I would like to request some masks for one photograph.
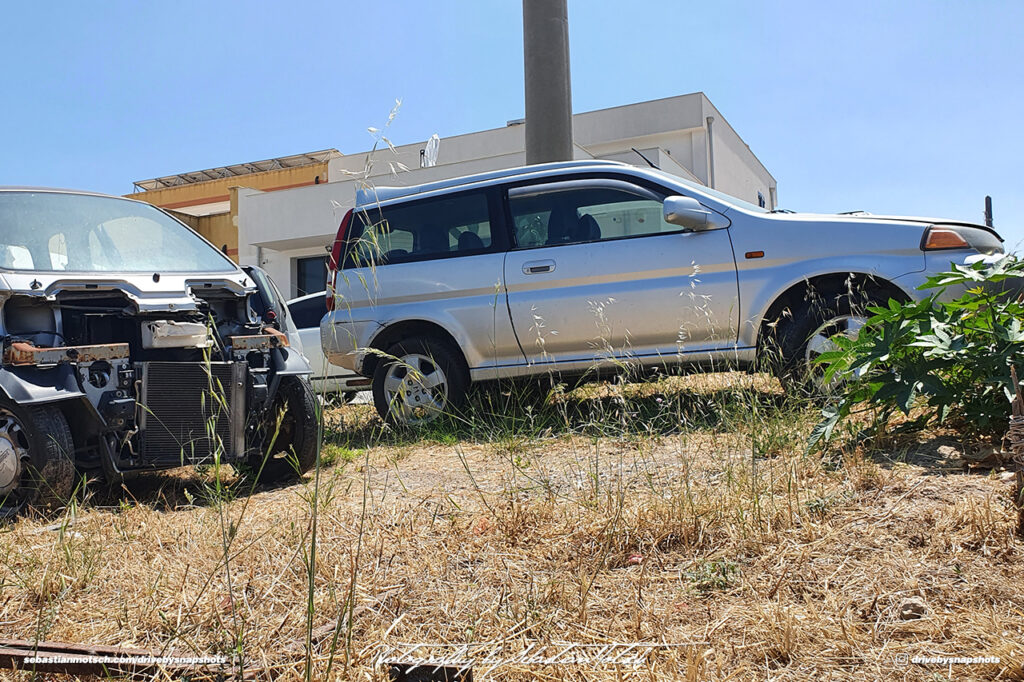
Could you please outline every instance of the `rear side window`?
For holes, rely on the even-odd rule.
[[[307,299],[294,302],[289,305],[289,311],[297,328],[303,329],[319,327],[321,320],[326,313],[326,299],[324,295],[318,295]]]
[[[371,208],[352,216],[345,267],[361,267],[477,254],[494,250],[488,198],[485,193],[469,193],[380,208]]]

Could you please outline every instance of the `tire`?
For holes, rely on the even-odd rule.
[[[866,306],[877,304],[877,300],[868,293],[827,292],[817,292],[799,305],[784,311],[777,324],[771,348],[775,355],[772,366],[787,392],[805,396],[821,396],[833,392],[840,383],[835,381],[827,385],[823,382],[824,366],[814,362],[814,358],[824,352],[835,348],[827,339],[840,333],[855,337],[870,315],[865,310]]]
[[[319,453],[320,439],[317,402],[312,390],[305,381],[292,376],[282,378],[273,407],[268,411],[263,429],[264,437],[260,449],[249,458],[249,465],[257,474],[257,479],[262,483],[274,483],[297,478],[314,466]],[[278,426],[278,418],[283,408],[284,413]]]
[[[374,403],[379,415],[388,423],[393,425],[416,426],[432,422],[442,415],[463,406],[469,383],[468,371],[457,352],[446,343],[432,338],[415,338],[401,341],[390,347],[378,363],[374,373],[372,386]]]
[[[75,480],[74,445],[70,429],[62,412],[52,405],[23,407],[3,399],[0,403],[0,487],[0,517],[16,514],[29,507],[56,508],[66,505],[72,494]]]

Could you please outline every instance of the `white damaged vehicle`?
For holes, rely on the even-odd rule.
[[[142,202],[96,194],[44,189],[0,188],[0,339],[3,345],[0,372],[0,516],[15,513],[27,506],[59,504],[69,499],[78,472],[116,480],[129,473],[208,463],[248,464],[264,480],[278,480],[308,469],[316,462],[319,439],[315,400],[308,384],[309,365],[280,329],[259,315],[259,284],[204,239],[166,213]]]

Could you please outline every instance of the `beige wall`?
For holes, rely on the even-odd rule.
[[[220,250],[226,246],[227,255],[238,263],[238,230],[230,213],[224,213],[197,217],[171,210],[167,210],[175,217],[188,225]]]
[[[160,189],[134,193],[126,196],[133,199],[144,201],[163,208],[179,210],[198,205],[229,201],[231,187],[242,185],[268,191],[280,190],[315,184],[318,176],[320,182],[328,182],[328,162],[323,162],[305,166],[253,173],[245,176],[236,176]]]
[[[750,202],[756,202],[758,190],[767,198],[776,186],[775,179],[705,95],[698,92],[689,94],[577,114],[573,118],[573,132],[578,158],[612,158],[640,165],[644,163],[629,149],[661,149],[679,166],[687,170],[685,176],[708,186],[710,180],[708,151],[707,116],[713,116],[714,173],[716,189]],[[512,160],[525,158],[525,125],[514,125],[441,139],[436,167],[445,178],[516,165]],[[374,153],[370,173],[366,175],[368,152],[344,155],[329,161],[330,178],[338,182],[357,177],[373,178],[376,184],[401,185],[423,182],[415,173],[392,172],[398,163],[418,172],[424,142],[379,149]]]

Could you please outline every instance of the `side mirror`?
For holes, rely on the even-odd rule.
[[[663,215],[666,222],[696,231],[722,228],[730,226],[731,221],[723,215],[704,206],[694,198],[676,195],[667,197],[663,203]]]

